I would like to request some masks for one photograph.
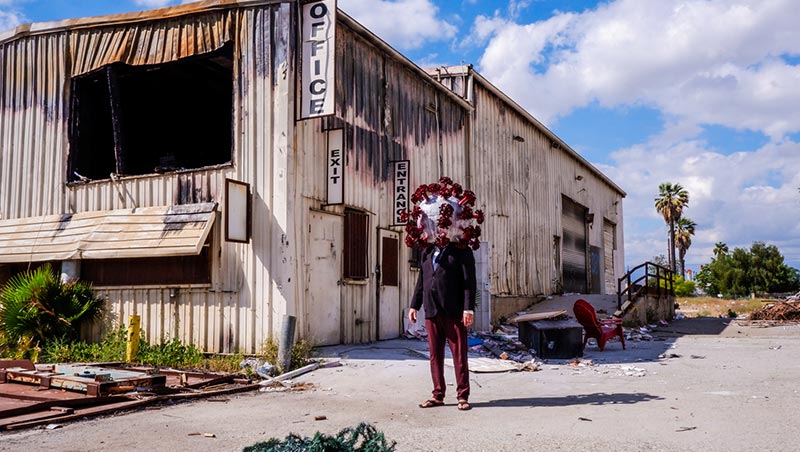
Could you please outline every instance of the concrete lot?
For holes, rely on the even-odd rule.
[[[68,424],[54,430],[38,429],[0,434],[0,451],[179,451],[235,451],[271,437],[283,438],[290,432],[307,435],[320,431],[333,434],[342,428],[369,421],[397,443],[397,451],[593,451],[602,450],[647,451],[795,451],[800,449],[800,417],[797,410],[800,375],[800,325],[766,327],[750,326],[715,318],[679,320],[655,333],[657,341],[629,343],[628,351],[622,351],[619,343],[610,343],[603,353],[590,345],[584,357],[594,365],[574,366],[562,363],[548,363],[538,372],[472,374],[474,410],[462,413],[455,408],[454,390],[448,394],[447,406],[422,410],[416,405],[431,394],[427,361],[409,349],[426,349],[424,342],[397,340],[364,345],[331,347],[320,350],[324,356],[341,356],[343,366],[315,371],[295,380],[313,383],[316,388],[300,392],[259,393],[231,396],[227,402],[195,401]],[[213,439],[191,433],[214,433]],[[314,421],[315,416],[326,416],[325,420]],[[448,367],[448,383],[454,380]]]

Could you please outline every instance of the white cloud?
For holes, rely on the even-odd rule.
[[[158,8],[167,6],[176,3],[174,0],[133,0],[133,3],[138,6],[145,8]]]
[[[595,100],[601,105],[646,104],[695,123],[711,123],[762,131],[776,139],[790,132],[800,130],[800,115],[792,114],[800,100],[800,67],[787,64],[779,55],[800,55],[800,2],[792,0],[761,1],[649,0],[620,0],[580,14],[558,13],[548,20],[525,25],[481,16],[475,22],[474,33],[492,37],[480,61],[480,71],[544,121],[549,122]]]
[[[594,103],[606,108],[645,106],[659,111],[665,122],[663,130],[644,143],[617,151],[609,157],[612,164],[597,166],[629,193],[625,201],[626,262],[634,265],[666,252],[666,226],[652,205],[660,182],[679,182],[690,192],[690,206],[684,214],[698,222],[697,234],[687,257],[689,264],[709,261],[715,242],[724,241],[731,247],[748,247],[756,240],[777,245],[788,262],[800,268],[800,144],[787,139],[788,134],[800,131],[800,66],[787,63],[783,57],[800,55],[800,2],[792,0],[617,0],[580,13],[556,13],[546,20],[526,25],[498,15],[476,18],[472,31],[473,40],[488,43],[480,61],[479,70],[542,121],[549,124],[576,109]],[[697,139],[705,124],[760,131],[772,139],[761,148],[733,154]]]
[[[530,6],[532,0],[510,0],[508,8],[510,18],[518,18],[522,11],[523,11]]]
[[[25,16],[21,13],[12,9],[5,8],[4,5],[11,3],[7,2],[4,3],[0,1],[0,32],[12,29],[22,23],[26,22]]]
[[[612,155],[615,165],[600,168],[627,191],[628,196],[625,200],[626,262],[634,265],[666,252],[666,227],[653,205],[659,184],[666,181],[681,183],[690,195],[690,204],[683,214],[698,223],[696,235],[686,261],[697,264],[710,261],[713,244],[721,240],[731,247],[749,247],[753,241],[764,241],[777,246],[789,262],[800,265],[800,142],[770,143],[757,150],[726,155],[710,151],[702,141],[688,141],[664,146],[656,137],[648,143],[621,150]]]
[[[456,35],[457,27],[446,21],[438,18],[438,8],[429,0],[339,0],[338,6],[366,27],[388,42],[393,46],[403,50],[415,49],[430,41],[444,41],[452,39]]]

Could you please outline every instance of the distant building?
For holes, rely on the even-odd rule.
[[[298,316],[298,335],[322,344],[363,342],[400,336],[404,315],[417,274],[413,251],[403,246],[404,232],[395,215],[405,202],[399,194],[447,175],[476,192],[479,206],[486,212],[482,247],[476,252],[481,294],[477,324],[488,328],[489,318],[518,310],[541,296],[559,292],[614,293],[624,265],[621,189],[469,66],[424,71],[327,1],[246,1],[218,0],[136,13],[26,25],[0,35],[0,280],[37,262],[51,262],[69,276],[90,280],[105,298],[116,323],[138,313],[149,341],[178,338],[212,352],[254,352],[279,330],[283,314]]]

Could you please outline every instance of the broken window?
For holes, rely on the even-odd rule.
[[[107,179],[112,175],[140,175],[198,168],[230,163],[232,159],[233,61],[233,45],[229,42],[216,51],[157,65],[134,66],[118,63],[107,65],[93,72],[75,77],[71,81],[69,182]]]
[[[369,237],[369,217],[366,213],[355,210],[348,209],[345,211],[344,232],[344,248],[343,252],[344,268],[344,278],[351,279],[359,279],[361,280],[369,278],[368,259]]]

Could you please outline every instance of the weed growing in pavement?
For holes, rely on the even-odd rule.
[[[290,367],[290,371],[304,366],[310,363],[312,359],[314,345],[306,339],[302,339],[295,343],[292,349]],[[260,356],[269,363],[277,366],[278,362],[278,353],[279,345],[277,340],[270,338],[264,342]]]
[[[251,368],[247,367],[243,369],[240,368],[240,363],[245,359],[245,355],[241,354],[235,354],[231,355],[210,355],[203,359],[200,368],[213,372],[232,373],[244,373],[246,378],[251,378],[253,372]]]

